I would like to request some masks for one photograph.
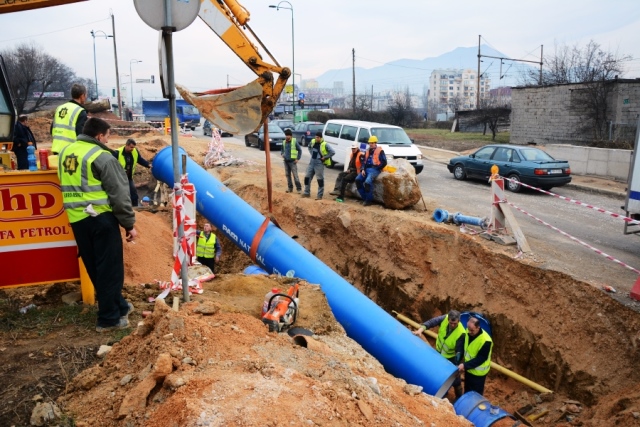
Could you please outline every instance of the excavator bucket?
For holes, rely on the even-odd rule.
[[[184,99],[199,110],[202,115],[217,127],[233,134],[247,134],[253,132],[262,123],[262,114],[261,105],[263,94],[263,87],[258,79],[242,87],[231,90],[225,93],[217,94],[195,94],[177,83],[176,88]]]

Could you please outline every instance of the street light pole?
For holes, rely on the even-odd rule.
[[[134,96],[133,92],[134,92],[133,88],[132,69],[131,67],[133,63],[138,63],[142,62],[141,60],[133,59],[131,60],[130,61],[130,81],[131,101],[131,110],[133,113],[134,101]]]
[[[94,62],[94,66],[95,88],[95,99],[98,99],[99,93],[98,89],[97,70],[96,55],[95,38],[98,33],[102,33],[102,34],[105,38],[105,39],[109,37],[114,37],[111,35],[107,35],[104,31],[98,30],[97,31],[91,30],[91,34],[93,39],[93,46]]]
[[[283,0],[278,3],[278,5],[269,5],[270,8],[276,8],[277,11],[281,9],[287,9],[291,11],[291,21],[292,31],[291,29],[292,37],[292,82],[292,103],[293,121],[295,124],[295,105],[296,101],[295,96],[295,62],[294,25],[294,11],[293,7],[289,1]],[[280,5],[285,3],[290,6],[288,7]]]

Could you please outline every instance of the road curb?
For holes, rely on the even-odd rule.
[[[622,192],[612,190],[602,189],[584,185],[574,183],[570,183],[563,186],[567,188],[572,188],[581,191],[589,193],[604,195],[622,200],[626,199],[627,194]]]

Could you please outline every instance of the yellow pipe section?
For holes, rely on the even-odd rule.
[[[552,391],[520,375],[492,361],[490,367],[511,378],[524,384],[541,393],[553,393]],[[412,326],[417,329],[422,325],[409,318],[395,311],[391,312],[400,320]],[[425,330],[426,334],[435,339],[437,339],[437,334],[434,332],[429,330]]]

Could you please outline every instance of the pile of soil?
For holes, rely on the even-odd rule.
[[[105,359],[94,363],[97,344],[113,344],[117,336],[97,336],[85,322],[40,334],[0,325],[0,373],[7,384],[0,399],[0,425],[26,425],[36,400],[57,401],[76,426],[315,425],[470,425],[454,414],[448,401],[414,393],[402,381],[392,377],[343,332],[334,319],[321,290],[313,284],[302,284],[299,326],[311,329],[320,345],[314,350],[296,345],[286,334],[269,334],[258,313],[265,293],[275,284],[285,288],[283,279],[237,274],[252,261],[218,231],[224,253],[214,280],[204,284],[204,292],[176,311],[148,300],[160,292],[154,280],[169,280],[172,264],[171,213],[158,208],[137,213],[136,227],[140,235],[135,244],[125,244],[125,295],[137,308],[130,320],[136,326],[132,334],[115,344]],[[275,190],[273,213],[284,231],[375,302],[388,312],[397,310],[419,322],[452,309],[481,312],[492,321],[494,336],[493,360],[554,391],[552,395],[540,396],[529,388],[492,370],[488,376],[485,398],[510,412],[531,404],[536,412],[549,411],[535,425],[603,427],[640,424],[640,374],[634,366],[640,356],[640,315],[616,302],[599,290],[564,273],[539,269],[533,259],[514,259],[514,248],[497,246],[475,236],[462,234],[454,227],[425,220],[425,214],[417,211],[390,211],[378,206],[365,207],[349,202],[313,201]],[[260,212],[267,212],[267,191],[257,167],[234,166],[210,171]],[[0,291],[0,301],[10,300],[9,309],[35,302],[42,307],[59,305],[59,296],[77,284]],[[150,159],[170,139],[134,134],[143,157]],[[186,139],[180,142],[196,162],[201,162],[207,146],[204,140]],[[135,179],[142,192],[156,184],[145,168],[138,168]],[[73,370],[68,368],[80,353],[85,355]],[[113,148],[124,144],[125,138],[110,140]],[[154,313],[143,321],[140,315],[144,309]],[[93,318],[91,309],[82,316]]]

